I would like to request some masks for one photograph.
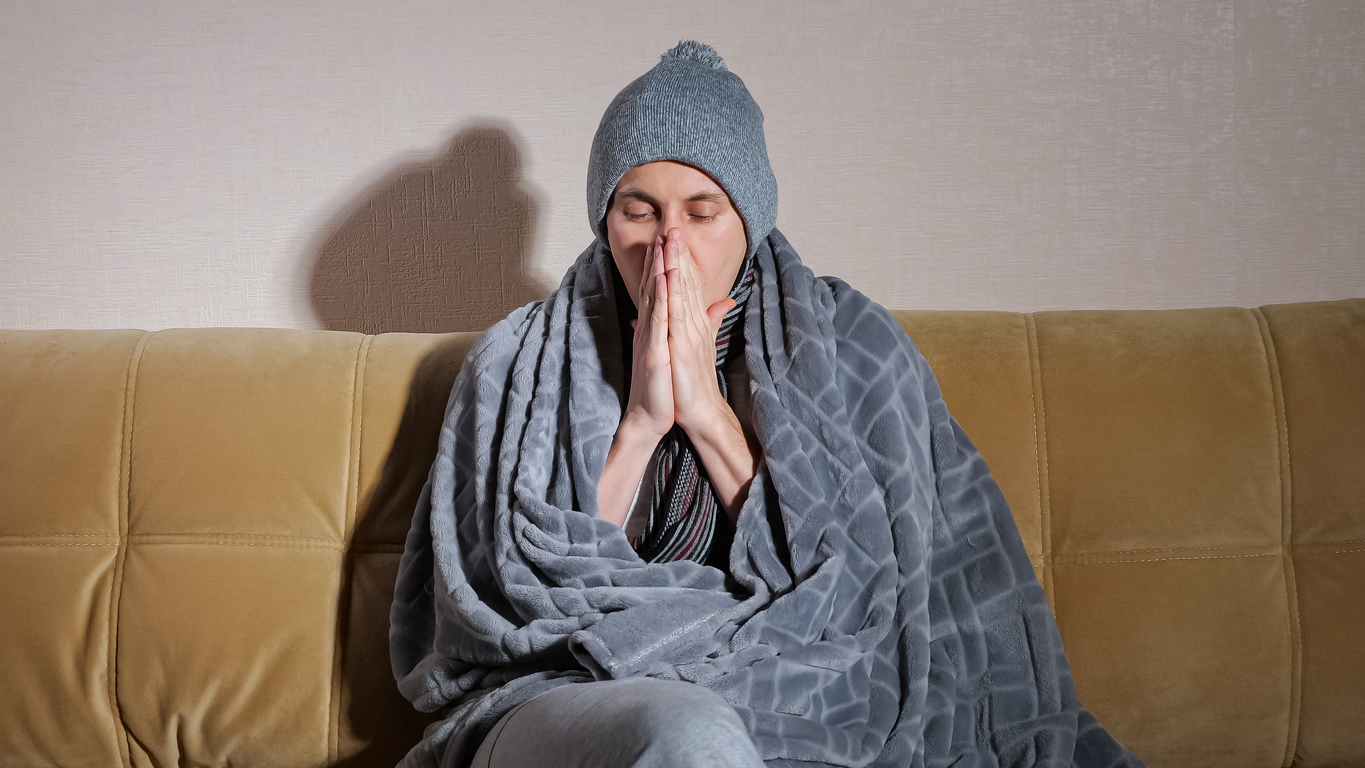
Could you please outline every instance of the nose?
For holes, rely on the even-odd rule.
[[[685,211],[677,210],[668,210],[663,213],[659,220],[659,227],[656,233],[661,240],[666,240],[668,231],[674,227],[676,227],[685,232],[685,225],[686,216]]]

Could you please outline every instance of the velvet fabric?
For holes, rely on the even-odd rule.
[[[203,328],[160,330],[0,330],[0,617],[0,706],[0,763],[30,766],[274,765],[284,768],[392,768],[442,715],[417,712],[398,691],[389,662],[389,615],[403,543],[434,458],[451,387],[478,333],[377,335],[292,329]],[[1365,765],[1365,655],[1365,321],[1365,298],[1261,307],[1047,312],[890,310],[931,365],[950,411],[989,463],[1057,618],[1078,694],[1109,732],[1150,766],[1218,768],[1330,768]]]

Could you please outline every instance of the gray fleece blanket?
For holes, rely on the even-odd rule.
[[[594,240],[547,299],[520,308],[482,335],[463,363],[450,398],[436,458],[406,541],[391,611],[391,659],[401,692],[420,710],[444,714],[405,759],[405,766],[465,766],[496,719],[520,702],[557,686],[636,676],[686,680],[714,690],[734,706],[769,766],[1139,766],[1079,704],[1056,626],[1007,506],[983,459],[947,410],[927,361],[888,311],[836,278],[814,276],[776,228],[757,250],[758,275],[744,321],[753,421],[765,458],[738,515],[727,574],[693,562],[645,564],[618,528],[598,518],[596,487],[627,396],[607,246]]]

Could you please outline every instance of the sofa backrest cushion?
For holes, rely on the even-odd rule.
[[[476,334],[361,334],[260,329],[198,329],[159,331],[0,331],[0,699],[0,765],[393,765],[429,722],[396,693],[387,658],[387,607],[410,516],[428,472],[451,383]],[[1365,762],[1365,661],[1358,639],[1365,636],[1365,299],[1244,309],[1035,313],[895,312],[933,366],[951,410],[992,464],[1057,617],[1082,700],[1116,737],[1152,765],[1307,766]]]

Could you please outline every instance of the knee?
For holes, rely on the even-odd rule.
[[[648,680],[649,685],[642,686],[641,697],[636,714],[640,726],[648,730],[674,732],[696,730],[704,732],[720,727],[731,727],[743,729],[743,724],[732,706],[716,693],[695,684],[677,681]]]
[[[692,683],[652,680],[648,684],[639,686],[640,700],[631,717],[633,726],[638,734],[647,735],[648,751],[657,755],[669,755],[668,765],[751,765],[755,762],[741,760],[735,763],[734,758],[747,754],[757,756],[746,729],[732,706],[716,693]]]

